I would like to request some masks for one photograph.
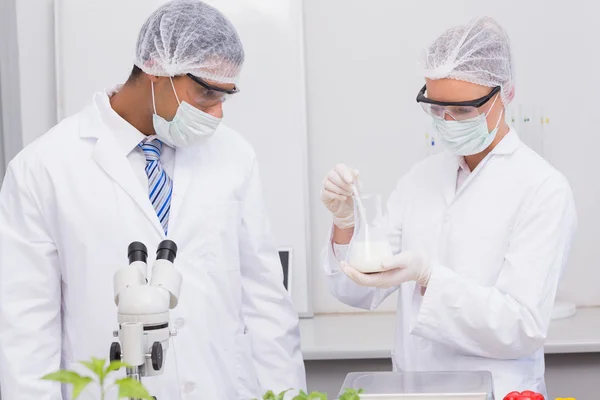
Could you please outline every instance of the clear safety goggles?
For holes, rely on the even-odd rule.
[[[197,103],[201,106],[209,107],[219,103],[225,102],[230,97],[240,91],[237,86],[230,90],[217,87],[212,85],[197,77],[193,75],[188,73],[187,76],[203,88],[197,99]]]
[[[465,120],[476,117],[485,112],[479,109],[496,95],[501,90],[500,86],[494,87],[489,94],[481,98],[469,101],[453,102],[442,102],[430,99],[426,97],[426,86],[425,84],[419,92],[416,100],[422,107],[427,114],[436,119],[445,119],[446,115],[457,121]]]

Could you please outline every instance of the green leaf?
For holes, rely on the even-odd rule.
[[[308,396],[307,400],[327,400],[327,394],[321,393],[322,392],[318,392],[314,391],[316,392],[311,392]]]
[[[134,379],[130,378],[123,378],[116,381],[115,383],[119,388],[119,399],[124,398],[133,398],[147,400],[153,400],[152,398],[142,384],[138,381]]]
[[[291,390],[292,389],[289,389],[285,390],[281,392],[277,395],[276,400],[284,400],[285,398],[285,394]]]
[[[360,398],[359,394],[363,393],[364,391],[363,389],[355,390],[357,389],[346,388],[344,392],[339,398],[339,400],[360,400]]]
[[[129,365],[121,361],[112,361],[108,366],[106,369],[105,374],[105,376],[112,372],[117,371],[124,367],[129,367]]]
[[[87,385],[93,381],[93,379],[89,377],[84,377],[82,381],[75,384],[74,385],[73,389],[72,400],[76,400],[84,389],[88,386]]]
[[[85,366],[90,370],[99,378],[100,382],[104,382],[105,373],[104,366],[107,360],[103,359],[99,359],[94,357],[92,357],[92,361],[81,361],[80,363]]]
[[[75,400],[81,393],[89,383],[93,381],[92,377],[82,376],[77,373],[73,371],[64,370],[60,370],[60,371],[48,374],[41,378],[44,380],[47,380],[59,382],[65,384],[73,384],[73,395],[72,399]]]
[[[270,390],[264,394],[262,398],[264,400],[276,400],[274,392],[271,390]]]
[[[299,394],[295,396],[292,400],[307,400],[308,396],[303,390],[300,390]]]
[[[275,400],[275,395],[273,391],[269,391],[263,396],[263,400]]]
[[[40,379],[46,380],[55,381],[67,384],[74,384],[81,381],[85,378],[90,378],[88,377],[84,377],[73,371],[65,370],[61,370],[56,372],[45,375]]]

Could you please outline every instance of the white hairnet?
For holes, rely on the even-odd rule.
[[[424,50],[424,77],[431,79],[451,78],[490,87],[501,86],[501,99],[506,106],[514,97],[514,75],[508,35],[494,19],[487,17],[481,17],[471,21],[466,25],[452,28],[446,31]]]
[[[229,20],[218,10],[198,0],[177,0],[165,4],[156,10],[143,25],[138,38],[135,61],[135,65],[149,75],[160,76],[175,76],[190,73],[198,77],[221,83],[234,83],[241,69],[244,59],[244,50],[236,30]]]

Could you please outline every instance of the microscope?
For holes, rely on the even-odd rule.
[[[127,376],[140,381],[142,377],[154,376],[162,374],[170,337],[178,333],[169,329],[169,310],[176,307],[179,299],[182,277],[173,264],[177,251],[176,243],[165,239],[158,246],[156,258],[151,271],[151,278],[148,282],[147,249],[143,243],[133,241],[128,248],[129,265],[119,269],[114,276],[114,301],[118,308],[118,321],[119,327],[112,335],[119,340],[113,342],[110,348],[110,361],[121,361],[128,365],[126,369]]]

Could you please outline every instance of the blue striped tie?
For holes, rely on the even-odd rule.
[[[151,141],[143,141],[138,146],[143,150],[146,160],[146,166],[145,170],[148,177],[149,191],[149,198],[155,210],[166,235],[168,230],[168,223],[170,211],[170,205],[173,189],[173,184],[172,180],[164,170],[160,162],[160,157],[163,145],[161,141],[157,140]]]

